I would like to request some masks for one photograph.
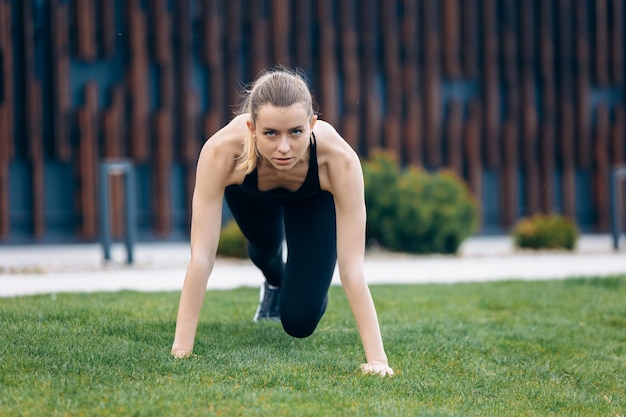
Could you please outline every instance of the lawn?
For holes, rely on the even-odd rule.
[[[625,416],[626,402],[626,276],[534,282],[513,281],[443,285],[372,285],[388,354],[397,375],[390,379],[360,375],[358,368],[363,359],[362,348],[343,290],[333,286],[327,313],[313,337],[301,340],[289,338],[277,324],[256,324],[251,321],[258,298],[257,290],[247,288],[207,293],[193,358],[175,361],[169,354],[174,331],[178,293],[134,293],[64,294],[0,299],[0,416],[409,416]]]

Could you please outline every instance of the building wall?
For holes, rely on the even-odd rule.
[[[624,11],[624,0],[317,0],[221,0],[0,0],[0,243],[90,241],[98,239],[98,164],[104,160],[121,158],[132,161],[137,171],[140,239],[145,240],[186,239],[197,154],[203,141],[230,119],[240,88],[263,69],[279,64],[301,68],[309,78],[323,118],[331,122],[364,159],[376,147],[395,152],[402,164],[421,166],[429,170],[452,169],[462,177],[483,205],[483,233],[506,233],[518,218],[531,214],[557,212],[573,217],[584,231],[601,232],[609,230],[609,171],[625,159]],[[121,178],[114,178],[111,196],[113,234],[122,237],[124,205]]]

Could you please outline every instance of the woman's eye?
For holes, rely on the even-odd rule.
[[[293,136],[294,135],[299,135],[303,132],[302,131],[301,129],[296,129],[291,132]]]
[[[269,131],[265,132],[266,137],[267,136],[271,136],[269,137],[275,136],[275,132],[273,131]]]

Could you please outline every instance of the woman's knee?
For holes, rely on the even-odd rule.
[[[289,335],[296,338],[305,338],[311,336],[314,332],[320,320],[311,320],[310,318],[300,319],[296,319],[289,317],[285,317],[281,310],[281,321],[284,331]]]
[[[302,305],[292,305],[290,309],[289,303],[281,303],[281,319],[282,325],[286,333],[293,337],[300,338],[305,338],[313,334],[326,310],[327,298],[325,298],[321,306],[317,305],[312,305],[308,306]]]

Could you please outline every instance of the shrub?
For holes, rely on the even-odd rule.
[[[368,240],[376,240],[382,244],[383,229],[388,228],[396,210],[398,186],[401,175],[401,172],[392,156],[378,152],[373,155],[371,159],[362,164],[365,186],[365,195],[367,210],[367,236]]]
[[[414,253],[456,253],[462,241],[474,232],[478,223],[478,204],[462,181],[451,172],[443,171],[432,174],[413,167],[401,171],[393,157],[383,152],[376,152],[371,159],[363,163],[366,202],[368,213],[367,232],[368,242],[375,240],[383,247],[390,250]]]
[[[579,234],[577,226],[571,219],[558,215],[534,215],[536,216],[522,218],[516,224],[512,233],[515,246],[519,248],[538,249],[557,249],[574,250]]]
[[[217,252],[218,256],[235,258],[244,259],[248,258],[247,245],[247,241],[237,224],[234,220],[229,220],[222,228],[219,240]]]

